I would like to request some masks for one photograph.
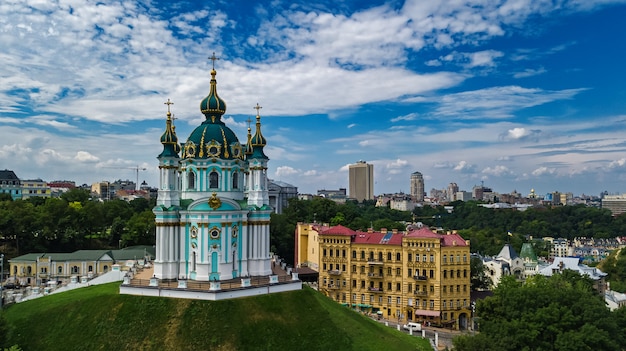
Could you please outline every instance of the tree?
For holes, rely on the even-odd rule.
[[[603,298],[594,291],[590,279],[579,275],[575,272],[566,271],[551,277],[539,275],[528,278],[525,283],[517,282],[513,276],[504,277],[491,297],[478,301],[476,310],[480,327],[480,333],[474,336],[462,336],[454,339],[455,350],[573,350],[619,350],[626,340],[618,315],[610,312],[604,303]]]
[[[470,276],[471,289],[472,291],[479,290],[488,290],[491,286],[491,281],[485,272],[484,266],[481,258],[477,257],[471,257],[470,262],[470,266],[471,278]]]

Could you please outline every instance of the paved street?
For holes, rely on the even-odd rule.
[[[441,351],[447,347],[450,348],[452,347],[452,338],[458,335],[461,335],[465,333],[471,333],[468,331],[458,331],[449,329],[430,327],[422,327],[425,332],[425,337],[429,339],[434,341],[436,332],[438,335],[438,347]],[[398,324],[397,321],[378,320],[375,316],[371,318],[381,323],[387,322],[389,327],[397,329],[399,324],[400,331],[407,333],[410,333],[402,328],[402,323]],[[419,332],[415,332],[412,334],[416,337],[421,337],[423,332]]]

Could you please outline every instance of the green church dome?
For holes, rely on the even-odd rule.
[[[184,145],[183,158],[208,158],[231,159],[243,159],[243,153],[242,147],[236,135],[221,119],[226,110],[226,104],[217,94],[216,72],[214,68],[211,72],[212,77],[209,95],[202,100],[200,106],[200,110],[205,116],[205,121],[192,132]]]

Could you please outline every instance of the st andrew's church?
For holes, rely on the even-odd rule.
[[[268,158],[263,151],[267,141],[262,134],[258,103],[254,136],[249,126],[246,142],[242,144],[234,133],[221,119],[226,111],[226,105],[217,92],[216,70],[212,68],[209,94],[200,103],[200,111],[206,118],[188,137],[184,143],[178,140],[168,102],[168,108],[165,131],[159,139],[164,149],[158,156],[160,175],[157,204],[153,211],[156,216],[156,258],[154,262],[154,274],[156,278],[164,280],[186,279],[200,281],[217,281],[243,277],[272,275],[269,228],[271,208],[269,204],[267,169]]]

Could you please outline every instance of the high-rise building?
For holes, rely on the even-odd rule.
[[[416,202],[423,202],[424,198],[424,182],[423,175],[419,172],[415,172],[411,174],[410,183],[410,187],[411,195]]]
[[[349,197],[360,202],[364,200],[374,200],[374,185],[373,166],[372,164],[368,164],[364,161],[359,161],[355,164],[349,165]]]

